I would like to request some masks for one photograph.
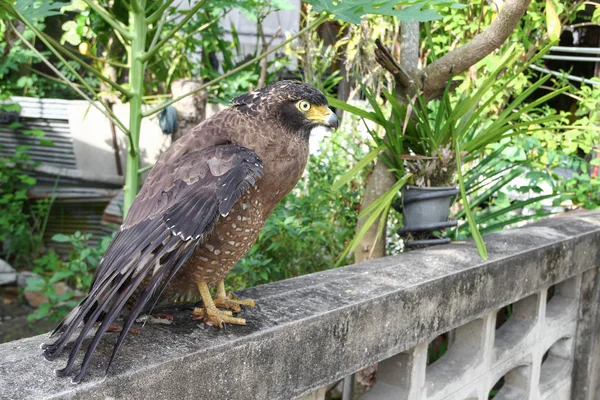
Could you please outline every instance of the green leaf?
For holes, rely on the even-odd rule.
[[[600,166],[600,158],[595,158],[590,161],[590,164],[594,166]]]
[[[28,186],[32,186],[36,184],[36,179],[27,175],[21,175],[19,178],[22,183]]]
[[[462,166],[461,164],[460,149],[458,140],[454,134],[453,139],[456,157],[457,173],[461,197],[471,234],[475,242],[479,255],[483,260],[487,260],[487,250],[474,218],[471,212],[466,193],[465,186],[461,170]]]
[[[26,135],[30,135],[35,136],[40,138],[45,136],[45,132],[39,129],[25,129],[20,132]]]
[[[377,220],[379,218],[385,219],[393,201],[398,192],[412,176],[412,174],[408,174],[399,180],[385,193],[363,210],[361,212],[359,218],[367,217],[364,223],[360,230],[339,256],[336,262],[336,266],[339,266],[350,252],[354,251],[366,233]],[[381,220],[378,227],[380,234],[385,226]]]
[[[61,43],[67,42],[73,46],[78,46],[82,40],[81,35],[77,32],[78,28],[78,25],[76,21],[71,20],[66,22],[62,25],[62,29],[65,33],[61,36]]]
[[[295,6],[288,0],[270,0],[270,5],[274,8],[280,10],[291,10],[295,9]]]
[[[26,279],[26,284],[25,291],[39,291],[43,290],[46,286],[46,281],[41,277],[37,277],[33,276],[35,277],[30,277]]]
[[[69,278],[74,275],[74,272],[69,270],[62,269],[53,274],[53,275],[48,282],[52,284],[65,279]]]
[[[71,2],[56,2],[49,0],[40,1],[26,0],[17,0],[13,7],[26,19],[31,22],[37,19],[42,20],[50,16],[59,15],[64,14],[59,10],[63,7],[69,6]]]
[[[69,242],[70,240],[70,236],[62,234],[57,234],[52,237],[52,240],[60,243]]]
[[[481,230],[485,233],[497,231],[507,226],[520,222],[530,220],[534,217],[539,217],[548,216],[554,213],[548,211],[540,213],[539,215],[518,215],[503,221],[490,225],[489,225]]]
[[[406,7],[399,10],[395,10],[396,12],[388,14],[380,14],[383,15],[391,15],[396,17],[400,20],[406,22],[414,21],[423,22],[427,22],[437,20],[442,18],[442,15],[436,11],[431,9],[423,9],[423,5],[417,5]]]
[[[548,34],[549,38],[553,41],[557,41],[560,39],[561,31],[561,26],[560,19],[556,10],[553,0],[546,0],[546,21]]]
[[[51,309],[51,304],[47,303],[44,303],[40,305],[36,311],[28,315],[27,318],[28,321],[32,321],[41,319],[47,316],[49,313]]]
[[[79,259],[84,262],[91,253],[91,249],[90,248],[86,248],[82,250],[79,256]]]
[[[378,155],[382,148],[377,148],[373,150],[362,159],[353,167],[338,179],[332,186],[332,190],[337,191],[355,177],[361,169],[362,169],[372,162]]]
[[[479,196],[469,203],[469,210],[472,208],[477,206],[487,199],[491,197],[495,193],[499,192],[502,187],[503,187],[517,177],[525,172],[524,168],[519,167],[512,169],[509,173],[504,173],[500,179],[491,187],[487,189],[484,193],[480,194]],[[462,218],[467,211],[467,206],[466,203],[464,209],[456,214],[456,218]]]
[[[328,103],[331,107],[338,108],[351,113],[360,117],[371,121],[377,123],[382,123],[381,119],[375,113],[363,110],[363,109],[353,106],[334,97],[327,96]]]
[[[385,126],[386,119],[380,107],[375,94],[366,87],[360,78],[356,75],[357,82],[358,82],[364,95],[373,109],[375,114],[378,116],[379,124]]]
[[[73,291],[68,291],[60,295],[56,296],[55,301],[57,303],[61,303],[65,301],[69,300],[75,296],[75,292]]]
[[[508,206],[498,210],[494,212],[487,213],[482,216],[477,218],[478,223],[482,224],[488,221],[496,219],[498,217],[505,215],[509,215],[508,213],[512,211],[521,209],[528,205],[548,199],[555,197],[559,194],[553,192],[552,194],[536,196],[525,200],[518,200],[513,202]],[[528,217],[535,217],[535,215],[531,215]]]
[[[522,147],[512,146],[506,148],[503,154],[507,159],[514,162],[515,161],[522,161],[527,159],[526,154]]]
[[[355,24],[360,24],[362,16],[371,14],[376,15],[393,16],[403,21],[412,21],[414,20],[422,22],[436,20],[442,17],[436,10],[447,10],[451,7],[457,8],[461,8],[461,5],[455,6],[456,2],[445,0],[407,0],[403,1],[391,0],[380,0],[376,1],[364,0],[307,0],[306,2],[312,5],[317,12],[327,11],[338,19]]]

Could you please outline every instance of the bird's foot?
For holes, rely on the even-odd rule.
[[[254,308],[255,304],[254,300],[250,299],[234,299],[231,293],[226,296],[218,296],[214,299],[214,303],[217,308],[223,309],[230,310],[234,312],[241,312],[242,310],[241,306],[249,307]]]
[[[220,310],[216,308],[204,308],[194,308],[191,314],[192,319],[198,320],[202,320],[209,325],[218,327],[223,328],[223,324],[246,325],[246,320],[242,318],[233,317],[232,311]]]
[[[225,290],[223,281],[218,282],[215,299],[212,298],[209,288],[205,281],[201,280],[196,283],[202,299],[203,307],[194,309],[192,313],[192,318],[197,319],[203,319],[207,324],[223,328],[223,324],[246,325],[246,320],[243,318],[234,317],[232,313],[242,311],[241,306],[255,307],[254,301],[249,299],[244,300],[234,299],[231,294],[227,295]],[[219,310],[221,308],[226,310]]]
[[[225,288],[224,281],[222,280],[217,283],[216,295],[213,301],[216,307],[219,308],[231,310],[234,312],[241,312],[243,306],[254,308],[255,304],[254,300],[248,299],[243,300],[238,298],[234,298],[232,293],[227,294]]]

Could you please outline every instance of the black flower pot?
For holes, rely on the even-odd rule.
[[[452,199],[460,191],[455,187],[427,187],[405,186],[401,192],[401,199],[394,204],[394,208],[402,213],[403,219],[403,227],[397,231],[399,235],[404,236],[417,233],[419,237],[433,236],[426,234],[457,225],[457,221],[448,221],[448,216]],[[433,238],[406,241],[405,246],[410,247],[449,243],[451,239],[447,238],[442,239],[433,237]]]

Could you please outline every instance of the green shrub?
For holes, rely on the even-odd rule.
[[[35,163],[28,154],[29,146],[16,146],[15,152],[8,156],[0,156],[0,241],[2,250],[0,256],[17,267],[29,266],[32,259],[36,257],[42,245],[42,239],[47,219],[53,199],[40,199],[32,202],[28,198],[27,193],[36,183],[36,179],[25,172],[35,166]],[[51,146],[52,142],[44,138],[44,132],[37,130],[21,129],[20,133],[39,138],[40,143]],[[0,111],[17,111],[19,106],[13,105],[0,105]],[[13,123],[8,128],[13,129],[19,129],[23,126],[18,123]]]
[[[37,181],[22,170],[32,162],[27,152],[28,147],[24,146],[17,146],[14,156],[0,157],[0,206],[3,210],[0,214],[0,239],[3,243],[3,257],[20,264],[29,256],[33,249],[33,239],[31,233],[29,217],[26,212],[28,198],[26,193]]]
[[[59,320],[78,304],[79,298],[89,290],[95,269],[111,241],[111,237],[103,237],[100,241],[98,247],[91,247],[87,245],[92,234],[77,231],[72,235],[56,234],[52,239],[57,242],[69,242],[72,246],[72,250],[66,260],[61,260],[57,254],[52,250],[35,260],[33,272],[40,275],[26,279],[27,286],[24,291],[41,291],[48,299],[48,303],[41,304],[37,310],[28,316],[28,320],[38,320],[46,317],[52,320]],[[57,282],[62,282],[72,289],[59,294],[54,286]]]

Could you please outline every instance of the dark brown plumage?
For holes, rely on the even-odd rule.
[[[89,294],[59,325],[51,336],[58,336],[54,343],[44,346],[44,356],[54,360],[63,350],[71,337],[76,336],[66,367],[56,372],[60,377],[70,374],[85,338],[95,326],[100,325],[87,349],[79,372],[72,380],[78,382],[85,375],[92,353],[111,324],[126,308],[129,312],[109,363],[113,360],[126,334],[140,312],[149,310],[156,302],[201,296],[205,308],[194,312],[219,327],[223,321],[243,324],[245,320],[217,311],[207,287],[217,285],[216,306],[237,310],[237,304],[253,304],[250,300],[237,302],[226,298],[222,281],[231,268],[244,256],[256,240],[267,218],[284,195],[290,191],[300,179],[308,158],[308,140],[311,130],[320,125],[336,129],[338,120],[328,107],[325,97],[316,89],[298,82],[282,81],[234,99],[232,106],[200,124],[172,145],[159,159],[149,175],[122,225],[97,268]]]

